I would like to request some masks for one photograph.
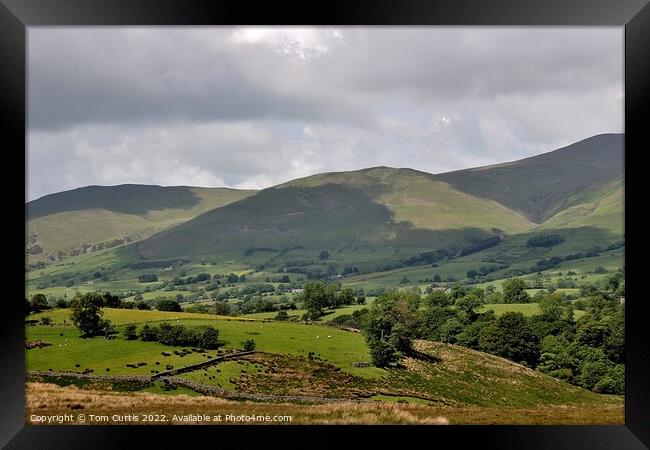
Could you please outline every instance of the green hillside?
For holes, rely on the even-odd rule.
[[[595,227],[604,229],[614,234],[622,236],[624,232],[624,185],[623,176],[619,174],[605,184],[587,189],[567,198],[565,209],[542,224],[539,229],[575,228],[584,227]]]
[[[355,367],[352,363],[371,359],[362,334],[321,326],[296,323],[226,320],[212,316],[150,311],[126,311],[104,308],[105,317],[118,325],[119,333],[114,340],[99,338],[81,339],[77,328],[62,323],[70,310],[59,310],[33,315],[33,320],[48,315],[53,319],[53,326],[33,326],[27,328],[27,340],[46,340],[51,346],[26,351],[26,370],[74,372],[92,368],[96,374],[109,373],[113,375],[148,375],[158,361],[178,368],[205,360],[204,354],[216,355],[216,351],[191,352],[183,356],[171,353],[174,348],[155,342],[129,341],[122,334],[127,323],[135,323],[140,329],[144,324],[157,325],[164,321],[173,324],[180,323],[188,327],[213,326],[218,328],[226,349],[239,349],[243,340],[254,337],[260,354],[241,358],[239,364],[248,369],[251,362],[272,370],[226,372],[229,363],[221,363],[208,371],[201,370],[177,375],[204,384],[226,384],[215,369],[222,369],[230,379],[227,389],[251,393],[270,393],[276,395],[307,395],[321,397],[396,399],[404,398],[444,406],[507,406],[532,407],[546,405],[620,405],[621,397],[600,395],[569,384],[496,356],[454,345],[425,341],[415,341],[415,354],[405,358],[403,365],[395,368]],[[142,361],[148,364],[132,368],[125,364]],[[165,351],[169,351],[169,356],[160,356]],[[309,358],[310,352],[319,358]]]
[[[256,192],[223,189],[169,188],[146,186],[91,187],[49,196],[26,205],[34,217],[28,223],[27,252],[42,246],[41,252],[30,255],[30,262],[50,256],[56,248],[69,260],[27,272],[27,288],[57,296],[68,287],[86,289],[98,288],[128,292],[147,289],[153,293],[167,281],[193,273],[247,273],[248,282],[262,282],[279,274],[290,274],[292,283],[301,279],[346,277],[345,282],[353,287],[375,288],[417,285],[424,289],[435,274],[447,281],[466,279],[467,272],[488,267],[494,280],[560,267],[571,268],[585,260],[592,271],[598,263],[596,256],[613,258],[612,268],[622,267],[624,178],[621,165],[622,135],[600,135],[555,151],[512,163],[439,175],[408,169],[377,167],[355,171],[317,174]],[[560,242],[550,246],[530,246],[529,240],[550,235],[562,238]],[[528,211],[556,211],[540,225],[529,220]],[[151,271],[160,277],[159,285],[142,285],[136,278]],[[483,185],[486,195],[467,193]],[[119,246],[85,254],[91,242],[92,250]],[[124,246],[124,236],[135,242]],[[557,259],[545,267],[544,259]]]
[[[118,186],[91,186],[49,195],[30,202],[26,206],[26,251],[30,262],[43,261],[55,261],[87,252],[115,246],[145,238],[165,228],[181,223],[209,210],[249,196],[255,192],[220,188],[170,187],[139,185],[122,185]]]
[[[460,192],[424,173],[406,169],[375,168],[358,171],[315,175],[261,191],[256,195],[205,213],[181,225],[160,233],[137,244],[138,253],[145,259],[153,259],[204,255],[250,248],[265,248],[279,251],[286,248],[327,249],[352,252],[364,248],[444,248],[488,238],[501,231],[511,233],[523,232],[531,228],[532,224],[522,216],[490,200],[482,199]]]
[[[601,134],[578,142],[551,152],[513,162],[452,172],[436,175],[437,179],[447,182],[456,189],[479,197],[492,199],[510,208],[521,212],[535,223],[542,223],[566,207],[567,198],[583,190],[607,181],[623,172],[624,152],[624,139],[622,134]]]

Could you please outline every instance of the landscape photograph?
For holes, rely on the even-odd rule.
[[[25,423],[32,425],[504,425],[625,424],[624,29],[613,27],[30,27],[27,32],[27,135],[25,203]]]

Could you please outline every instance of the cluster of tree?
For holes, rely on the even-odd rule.
[[[157,275],[153,274],[142,274],[142,275],[138,277],[138,281],[142,283],[155,282],[159,281]]]
[[[557,245],[565,241],[563,237],[559,235],[540,235],[530,238],[527,242],[527,246],[532,247],[549,247]]]
[[[37,313],[51,308],[48,302],[47,297],[43,294],[34,294],[29,302],[26,298],[25,301],[25,311],[26,315],[32,312]]]
[[[188,328],[182,325],[172,325],[167,323],[163,323],[158,326],[152,326],[146,323],[138,333],[135,325],[128,326],[125,330],[124,335],[127,340],[133,340],[139,337],[141,341],[157,342],[171,346],[193,346],[208,349],[217,349],[223,345],[219,340],[219,330],[211,326],[205,327]]]
[[[316,282],[311,282],[306,284],[303,291],[299,296],[299,301],[303,301],[303,308],[307,310],[304,318],[310,320],[314,320],[322,316],[326,308],[337,308],[344,305],[361,304],[365,304],[365,297],[362,291],[356,292],[349,288],[341,289],[340,284],[324,284]]]
[[[424,252],[417,255],[412,256],[402,261],[403,266],[427,265],[436,263],[441,260],[449,256],[449,251],[445,249],[441,249],[434,252]]]
[[[180,304],[177,300],[166,298],[162,298],[156,302],[156,309],[159,311],[167,311],[180,312],[182,309]]]
[[[199,273],[199,274],[185,278],[180,277],[176,277],[172,280],[172,284],[175,286],[192,284],[202,282],[209,281],[213,279],[211,275],[207,273]],[[214,280],[217,281],[219,280]]]
[[[499,270],[503,267],[499,266],[482,266],[478,271],[473,269],[469,270],[466,274],[467,278],[473,279],[485,276],[492,272]],[[441,280],[439,274],[437,280],[432,280],[440,282]]]
[[[360,321],[363,332],[370,349],[373,364],[381,367],[393,364],[412,350],[412,340],[417,338],[457,344],[503,357],[580,386],[604,393],[622,394],[624,386],[624,306],[618,300],[624,296],[624,279],[620,272],[608,278],[601,286],[594,286],[588,291],[589,297],[583,300],[586,314],[578,320],[574,319],[573,306],[560,292],[545,293],[539,300],[540,314],[527,317],[518,312],[509,312],[497,317],[492,310],[482,313],[477,312],[478,307],[485,303],[489,295],[483,289],[455,286],[451,291],[435,290],[423,299],[411,292],[390,292],[379,297]],[[510,280],[504,284],[503,298],[512,299],[509,303],[522,303],[523,281]]]

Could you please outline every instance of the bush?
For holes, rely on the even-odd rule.
[[[200,344],[202,348],[209,349],[216,349],[221,345],[218,341],[219,335],[219,331],[213,327],[209,327],[204,330],[201,339]]]
[[[140,332],[140,338],[142,341],[146,341],[153,342],[158,340],[158,329],[147,324],[145,324]]]
[[[281,321],[285,321],[289,319],[289,316],[287,312],[285,311],[279,311],[275,317],[275,320]]]
[[[246,351],[254,351],[256,347],[256,344],[254,340],[252,339],[248,339],[242,343],[243,345],[243,350]]]
[[[52,324],[52,320],[49,316],[45,316],[41,318],[40,323],[43,326],[48,326]]]
[[[124,333],[125,338],[128,340],[137,340],[136,325],[132,324],[130,324],[126,326]]]
[[[166,311],[181,312],[181,306],[179,302],[175,300],[169,299],[160,299],[156,304],[156,309],[159,311]]]

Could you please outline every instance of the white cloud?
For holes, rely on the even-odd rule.
[[[319,57],[329,52],[332,46],[340,42],[343,38],[343,34],[339,30],[330,29],[295,27],[289,28],[267,27],[245,27],[233,31],[230,37],[230,41],[236,44],[263,44],[273,48],[278,54],[293,56],[303,60]]]

